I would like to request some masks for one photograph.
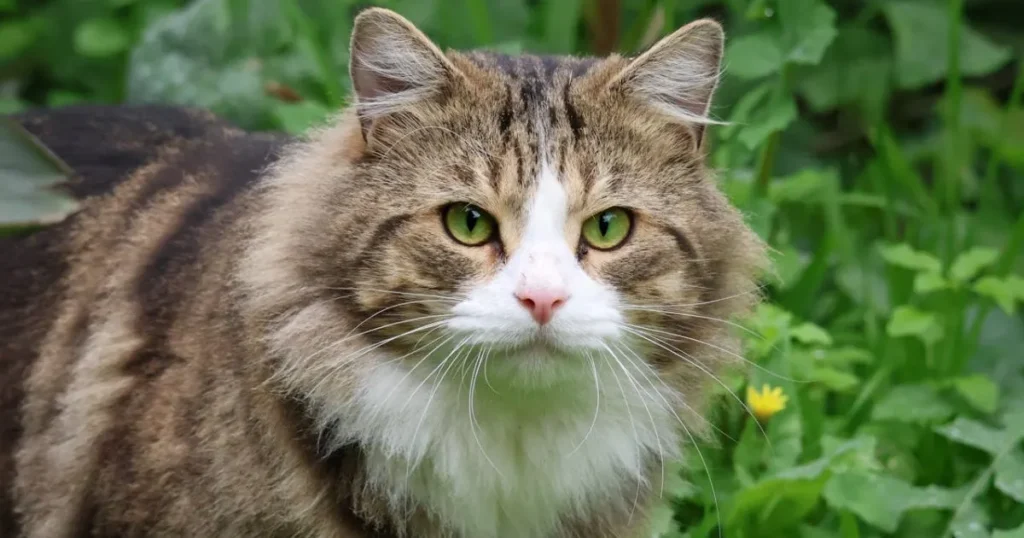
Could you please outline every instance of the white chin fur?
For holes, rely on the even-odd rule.
[[[397,512],[414,503],[432,512],[439,520],[465,538],[550,537],[567,519],[587,516],[590,509],[623,505],[622,491],[633,491],[647,480],[643,467],[650,457],[676,458],[679,440],[669,402],[677,399],[637,357],[623,353],[582,356],[551,355],[540,357],[513,353],[488,358],[485,373],[481,352],[485,348],[433,354],[438,358],[413,369],[409,364],[389,363],[368,371],[355,398],[339,415],[338,432],[366,447],[370,483],[387,496]],[[525,383],[511,379],[529,377],[532,369],[539,382]]]

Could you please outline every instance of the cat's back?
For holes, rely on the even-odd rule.
[[[59,395],[75,353],[49,353],[62,364],[41,365],[39,359],[46,346],[82,346],[97,333],[92,327],[111,315],[112,296],[131,297],[140,325],[151,321],[156,329],[176,314],[170,310],[202,270],[197,261],[200,251],[228,220],[223,215],[252,186],[262,169],[275,157],[283,140],[276,136],[247,134],[205,112],[167,107],[74,107],[57,110],[28,112],[14,118],[75,171],[64,188],[82,202],[79,211],[62,222],[28,235],[0,237],[0,390],[0,536],[18,536],[12,505],[15,470],[14,453],[28,429],[42,428],[57,410],[24,405],[26,401],[47,402],[50,395],[27,393],[50,390]],[[153,364],[138,364],[142,374],[152,373]]]

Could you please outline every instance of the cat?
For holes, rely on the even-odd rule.
[[[500,538],[641,536],[665,479],[665,464],[709,427],[702,414],[706,388],[738,355],[726,320],[756,304],[765,247],[718,189],[706,162],[705,132],[723,50],[723,29],[710,19],[688,24],[635,57],[577,58],[442,51],[406,19],[386,9],[369,8],[356,17],[350,46],[354,104],[300,140],[242,131],[204,111],[158,106],[83,107],[22,113],[16,119],[77,171],[66,187],[82,204],[67,220],[26,236],[2,238],[0,322],[0,535],[33,538],[168,536]]]

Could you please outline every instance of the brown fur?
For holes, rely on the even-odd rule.
[[[361,446],[351,445],[323,454],[316,410],[323,396],[314,355],[380,310],[362,330],[441,311],[444,303],[408,305],[391,292],[456,294],[494,273],[517,246],[537,172],[538,152],[549,152],[569,195],[573,223],[612,205],[634,208],[638,221],[629,242],[613,252],[588,251],[580,242],[578,225],[566,231],[588,274],[615,286],[632,305],[684,305],[699,318],[652,312],[630,314],[631,321],[687,335],[672,342],[698,365],[653,348],[650,359],[666,382],[694,393],[726,360],[696,340],[732,348],[721,320],[748,307],[755,297],[752,279],[761,260],[761,246],[717,189],[704,163],[700,128],[671,121],[629,95],[630,60],[517,57],[448,52],[447,80],[432,97],[402,111],[368,119],[352,110],[281,155],[283,139],[244,133],[203,113],[162,109],[102,108],[30,113],[18,118],[78,171],[69,188],[83,201],[82,209],[65,222],[23,239],[3,238],[0,270],[6,275],[0,311],[0,535],[51,538],[83,536],[202,536],[433,537],[447,534],[422,508],[400,517],[363,481]],[[492,212],[501,224],[501,241],[474,250],[454,243],[443,230],[438,208],[459,200],[472,200]],[[588,519],[567,519],[563,536],[622,536],[635,526],[626,522],[633,489],[625,486],[621,500],[595,510]],[[332,398],[344,399],[359,379],[354,373],[331,384]],[[351,345],[356,348],[381,339],[372,334]],[[410,349],[410,341],[398,340],[390,348]]]

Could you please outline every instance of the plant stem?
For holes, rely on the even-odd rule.
[[[772,177],[776,155],[780,146],[782,130],[771,132],[760,154],[756,182],[754,188],[754,196],[758,198],[764,197],[767,193]],[[782,68],[779,74],[778,85],[773,96],[774,101],[778,102],[789,97],[789,75],[790,67],[787,63]]]
[[[996,186],[1003,155],[1001,149],[1010,125],[1011,113],[1020,107],[1024,92],[1024,59],[1018,64],[1018,70],[1000,125],[999,133],[992,149],[982,185],[994,191],[998,190]]]
[[[466,0],[466,7],[472,22],[471,26],[474,32],[474,38],[479,45],[489,45],[494,43],[495,39],[495,33],[492,25],[485,0]]]

